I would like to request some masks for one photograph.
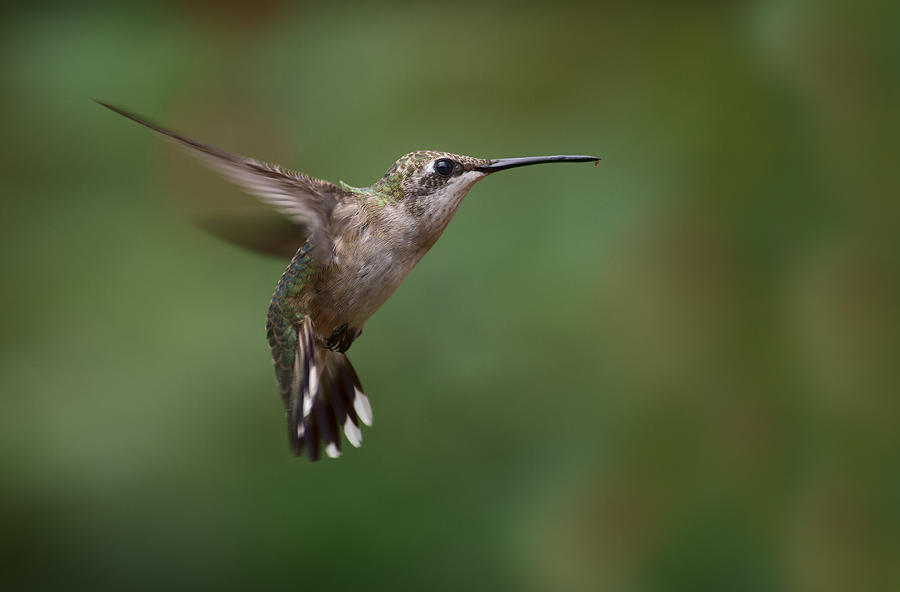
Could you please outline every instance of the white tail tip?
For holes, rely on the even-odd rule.
[[[316,396],[319,384],[319,374],[316,366],[313,364],[310,369],[309,376],[309,380],[308,384],[310,396]]]
[[[355,389],[355,393],[353,405],[358,416],[363,423],[368,426],[372,426],[372,411],[370,403],[366,395],[358,389]]]
[[[344,433],[348,441],[353,447],[358,448],[361,446],[362,437],[360,428],[354,424],[348,416],[343,425]]]
[[[339,458],[341,455],[341,453],[337,446],[334,442],[330,442],[332,443],[328,443],[325,449],[326,455],[330,458]]]

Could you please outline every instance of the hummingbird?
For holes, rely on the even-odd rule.
[[[123,109],[98,100],[101,105],[167,137],[250,194],[282,214],[293,224],[298,242],[290,247],[291,260],[277,283],[267,311],[266,335],[274,366],[276,381],[287,419],[288,438],[293,455],[319,460],[322,449],[331,459],[341,456],[340,430],[350,445],[360,447],[362,440],[361,424],[372,426],[372,406],[346,353],[361,333],[367,320],[391,295],[416,264],[438,240],[472,186],[487,175],[517,167],[560,162],[599,162],[598,156],[562,155],[488,159],[431,150],[413,151],[399,158],[377,182],[365,187],[356,187],[340,181],[336,184],[255,159],[234,155],[218,148],[192,140]]]

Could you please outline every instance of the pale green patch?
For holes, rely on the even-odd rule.
[[[341,189],[349,193],[354,194],[369,196],[374,194],[374,190],[370,187],[361,188],[352,186],[348,184],[341,180],[338,183]]]
[[[403,197],[403,190],[402,186],[403,176],[401,173],[396,173],[381,180],[373,186],[361,188],[352,186],[340,180],[338,185],[345,191],[351,194],[366,198],[373,198],[374,205],[381,207],[394,203],[398,200]]]

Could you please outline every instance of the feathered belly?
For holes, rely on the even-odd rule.
[[[329,267],[328,271],[321,276],[312,308],[316,326],[316,332],[325,339],[336,331],[353,330],[358,333],[369,318],[393,293],[415,264],[415,260],[402,260],[390,252],[381,253],[376,256],[374,251],[363,252],[357,251],[350,256],[338,257],[336,264]]]

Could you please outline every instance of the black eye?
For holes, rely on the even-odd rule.
[[[434,170],[440,175],[444,177],[448,177],[452,174],[454,167],[455,163],[451,160],[447,159],[439,159],[434,164]]]

